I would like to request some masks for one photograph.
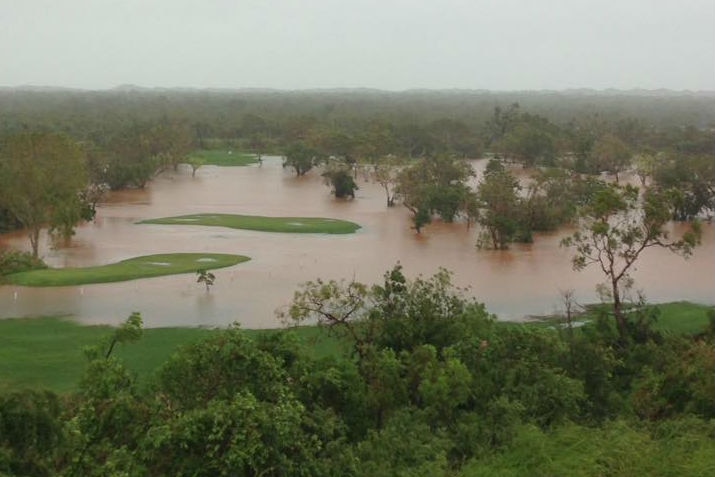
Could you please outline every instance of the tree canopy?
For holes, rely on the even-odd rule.
[[[28,230],[33,256],[37,257],[38,253],[40,232],[43,227],[49,227],[50,231],[56,231],[64,237],[71,236],[73,228],[78,222],[92,218],[93,212],[83,200],[82,192],[88,187],[88,174],[85,154],[76,142],[65,136],[49,133],[25,133],[7,137],[0,148],[0,203]]]

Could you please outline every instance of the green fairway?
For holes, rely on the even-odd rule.
[[[691,334],[702,332],[709,322],[708,311],[713,309],[713,306],[701,305],[688,302],[674,302],[657,305],[660,311],[660,315],[654,325],[654,329],[676,333]]]
[[[110,326],[83,326],[65,319],[53,318],[0,319],[0,391],[4,391],[23,388],[48,389],[58,392],[69,391],[76,388],[87,361],[82,352],[84,347],[98,344],[113,331]],[[116,347],[116,355],[124,361],[129,369],[136,373],[142,381],[149,377],[179,346],[200,340],[215,331],[196,328],[170,328],[166,329],[146,329],[138,342]]]
[[[196,151],[191,154],[191,158],[197,158],[203,165],[230,166],[244,166],[256,163],[258,163],[258,159],[255,155],[242,153],[234,151],[230,151],[225,149],[215,150],[202,150]]]
[[[0,319],[0,392],[22,388],[45,389],[62,392],[75,389],[86,364],[82,351],[83,347],[98,344],[113,332],[110,326],[84,326],[62,318]],[[142,338],[138,342],[117,346],[114,355],[121,359],[130,370],[138,375],[140,384],[147,384],[156,370],[180,347],[203,339],[218,331],[213,329],[197,328],[157,328],[144,330]],[[711,307],[684,302],[659,305],[662,311],[661,318],[656,326],[660,329],[676,333],[690,333],[702,331],[707,323],[707,312]],[[346,355],[350,348],[348,343],[327,335],[325,331],[313,326],[287,329],[245,330],[249,336],[286,332],[294,333],[305,346],[308,352],[317,358],[332,356]],[[545,326],[543,321],[525,326]],[[516,326],[509,322],[499,322],[504,326]]]
[[[112,282],[122,281],[176,274],[195,272],[200,269],[214,269],[228,267],[251,259],[245,256],[226,254],[200,253],[174,253],[151,255],[132,258],[117,263],[100,266],[80,268],[55,268],[41,269],[7,275],[3,278],[9,283],[24,286],[65,286]]]
[[[84,326],[63,318],[44,317],[40,318],[0,319],[0,392],[26,388],[35,389],[47,389],[57,392],[67,392],[76,388],[87,361],[82,351],[84,347],[100,344],[102,340],[111,335],[113,328],[106,326]],[[128,369],[137,374],[140,385],[146,385],[159,367],[179,348],[206,338],[219,331],[214,329],[196,328],[151,328],[143,330],[143,335],[137,342],[122,344],[115,348],[114,355],[122,361]],[[307,351],[318,358],[343,352],[347,348],[337,340],[326,336],[316,327],[301,327],[289,329],[307,347]],[[283,330],[245,330],[249,336],[256,337],[261,334],[279,333]]]
[[[225,214],[194,214],[189,215],[152,219],[138,222],[144,224],[189,225],[215,226],[260,231],[286,233],[307,233],[340,234],[353,233],[361,227],[353,222],[324,218],[292,217],[271,217]]]

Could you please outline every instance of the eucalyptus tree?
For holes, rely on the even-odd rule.
[[[581,210],[579,230],[562,240],[562,245],[573,248],[575,252],[571,262],[575,270],[581,270],[593,264],[600,267],[608,282],[598,288],[612,304],[612,312],[622,339],[626,340],[629,335],[629,326],[624,306],[625,295],[634,283],[631,274],[642,253],[650,248],[657,247],[665,248],[686,258],[690,256],[694,247],[700,243],[701,230],[698,223],[694,222],[689,230],[675,239],[670,236],[667,225],[673,214],[675,193],[651,188],[641,195],[637,187],[612,184],[602,184],[589,203]]]
[[[358,188],[358,187],[353,178],[352,169],[349,165],[342,163],[330,163],[327,167],[325,171],[321,174],[324,179],[325,183],[331,187],[333,195],[337,198],[355,198],[355,192]]]
[[[483,229],[477,245],[495,249],[507,249],[509,243],[515,240],[522,227],[521,219],[522,215],[519,194],[521,187],[517,179],[497,160],[491,160],[487,165],[484,175],[477,189],[477,203],[480,210],[477,219],[478,223]]]
[[[74,226],[91,214],[82,198],[82,192],[87,188],[88,174],[85,154],[76,142],[65,136],[49,133],[23,133],[6,138],[0,150],[0,204],[6,209],[27,229],[34,257],[38,256],[40,232],[45,227],[49,227],[50,232],[58,232],[65,237],[71,236]]]
[[[618,137],[612,134],[605,134],[596,140],[591,151],[592,158],[599,171],[604,171],[614,175],[617,183],[619,181],[619,174],[628,168],[631,162],[632,153],[628,145]]]
[[[317,152],[303,142],[297,142],[290,145],[285,151],[284,167],[292,167],[295,171],[297,176],[303,176],[314,166],[317,159]]]
[[[384,189],[386,197],[386,203],[387,207],[393,207],[399,195],[397,189],[399,182],[400,171],[405,167],[405,160],[394,156],[386,156],[381,159],[377,160],[372,164],[367,166],[368,176]]]
[[[396,191],[402,198],[402,202],[413,214],[414,227],[419,234],[422,227],[430,223],[434,214],[448,222],[453,222],[463,211],[464,205],[469,203],[468,196],[473,193],[466,182],[475,174],[470,164],[463,160],[442,155],[431,157],[425,157],[402,169],[398,177],[398,183]]]

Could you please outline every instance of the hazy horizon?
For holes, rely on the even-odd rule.
[[[440,2],[421,0],[274,1],[184,0],[24,0],[0,0],[0,53],[3,59],[2,87],[49,87],[91,90],[109,90],[128,85],[146,88],[317,90],[344,89],[372,89],[395,92],[413,90],[558,91],[580,89],[626,91],[630,90],[715,91],[715,3],[711,0],[662,1],[526,0],[444,0]]]

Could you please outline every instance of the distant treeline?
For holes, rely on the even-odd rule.
[[[646,126],[659,128],[690,125],[701,129],[715,126],[715,92],[633,91],[599,91],[583,90],[528,92],[498,92],[461,90],[392,92],[373,90],[319,90],[297,91],[259,90],[188,90],[124,88],[105,91],[14,89],[0,89],[0,124],[4,133],[26,128],[44,127],[78,136],[104,128],[112,128],[127,121],[144,122],[169,118],[189,120],[207,136],[229,138],[241,134],[255,115],[279,128],[302,117],[345,127],[379,119],[391,123],[412,123],[423,126],[444,118],[460,121],[470,128],[480,128],[492,114],[495,107],[518,103],[525,110],[559,124],[594,116],[610,121],[635,118]]]

